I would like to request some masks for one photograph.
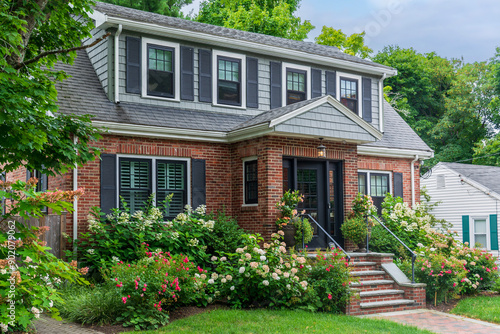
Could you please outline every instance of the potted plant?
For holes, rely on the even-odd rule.
[[[368,231],[367,224],[364,218],[358,215],[354,215],[345,220],[341,227],[341,230],[344,237],[352,242],[358,246],[358,251],[366,251],[366,239]]]
[[[304,234],[304,242],[307,243],[312,240],[312,228],[308,220],[303,218],[298,214],[297,207],[298,203],[303,202],[304,196],[300,194],[298,190],[294,191],[287,190],[283,195],[280,201],[275,205],[280,212],[280,216],[276,222],[278,229],[283,230],[285,242],[289,248],[295,246],[296,242],[302,242],[302,234]]]

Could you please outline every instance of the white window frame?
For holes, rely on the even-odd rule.
[[[336,95],[338,98],[339,103],[341,100],[340,91],[340,84],[341,78],[345,78],[355,80],[357,80],[358,84],[357,83],[358,93],[358,106],[357,115],[360,116],[362,115],[362,97],[363,99],[362,92],[362,86],[361,88],[362,81],[362,77],[358,75],[351,74],[342,72],[337,72],[336,77]]]
[[[251,161],[257,161],[259,157],[255,156],[250,156],[252,157],[248,157],[242,158],[242,170],[243,168],[242,175],[243,187],[242,185],[243,193],[242,192],[243,197],[243,201],[242,207],[254,207],[258,206],[258,203],[246,204],[245,199],[245,190],[246,192],[245,185],[245,163]]]
[[[217,50],[213,50],[212,53],[212,105],[215,106],[231,108],[242,109],[246,109],[246,84],[247,86],[246,77],[246,55],[242,54],[228,52]],[[241,61],[241,85],[240,83],[241,91],[241,106],[234,105],[228,104],[218,104],[218,56],[237,59]]]
[[[287,68],[299,70],[306,72],[306,100],[311,100],[311,67],[307,66],[299,65],[296,64],[283,62],[282,65],[282,106],[286,106],[287,98]]]
[[[491,246],[491,236],[490,227],[489,216],[487,215],[480,215],[476,216],[470,216],[472,223],[469,227],[470,243],[470,247],[474,247],[475,243],[476,243],[475,238],[475,221],[478,220],[485,220],[486,224],[486,248],[482,248],[482,249],[487,250],[489,250]]]
[[[116,207],[119,207],[120,202],[119,195],[119,181],[120,175],[119,164],[120,158],[125,158],[146,159],[151,160],[152,164],[152,174],[151,178],[152,182],[152,193],[156,193],[156,164],[156,160],[164,160],[181,161],[186,162],[187,170],[186,169],[187,189],[187,204],[191,205],[191,191],[192,193],[191,184],[191,158],[183,158],[163,156],[137,155],[117,154],[116,164],[115,168],[116,172],[116,188],[117,192],[116,199]],[[156,205],[156,195],[153,200],[153,204]]]
[[[142,38],[141,51],[141,78],[142,82],[141,93],[141,97],[151,99],[165,100],[172,101],[180,102],[180,44],[155,39],[147,38]],[[162,46],[174,49],[174,69],[173,67],[174,75],[174,98],[147,95],[147,85],[148,63],[148,44]]]
[[[357,173],[366,173],[366,179],[367,195],[372,196],[371,193],[371,187],[370,174],[387,174],[389,179],[389,192],[392,196],[393,194],[393,187],[392,174],[394,174],[390,171],[369,170],[368,170],[358,170]],[[358,187],[357,191],[359,192],[359,184]]]

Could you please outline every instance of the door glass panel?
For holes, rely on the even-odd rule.
[[[304,201],[301,203],[299,203],[299,210],[305,210],[309,214],[316,220],[318,219],[318,171],[315,169],[299,169],[297,172],[297,187],[300,193],[304,195]],[[317,235],[317,229],[316,224],[312,224],[314,228],[314,234]]]
[[[331,235],[335,235],[335,185],[334,170],[329,170],[328,176],[329,180],[329,217],[328,215],[330,233]]]

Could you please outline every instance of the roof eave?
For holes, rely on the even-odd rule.
[[[193,33],[193,31],[176,28],[168,27],[156,24],[136,21],[107,15],[95,10],[91,17],[96,20],[96,27],[104,29],[121,24],[128,30],[146,32],[152,34],[172,37],[204,44],[209,43],[223,47],[234,48],[275,57],[292,59],[296,61],[311,62],[320,65],[333,66],[344,69],[379,76],[385,75],[387,77],[394,76],[398,73],[396,69],[377,66],[378,64],[371,65],[304,52],[275,46],[225,37],[199,32]]]
[[[357,151],[358,155],[375,156],[379,157],[402,158],[415,158],[417,155],[420,160],[424,160],[432,158],[434,155],[433,151],[428,151],[409,149],[389,148],[385,147],[367,146],[358,146]]]

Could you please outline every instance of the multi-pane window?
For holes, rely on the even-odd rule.
[[[257,160],[253,160],[249,161],[244,161],[244,177],[245,199],[245,204],[258,204],[258,167]]]
[[[304,71],[293,69],[287,69],[286,76],[286,85],[287,89],[286,94],[286,100],[287,105],[290,104],[305,100],[307,95],[306,92],[307,87],[306,86],[306,71]]]
[[[370,195],[373,197],[385,197],[385,196],[389,191],[389,175],[387,174],[377,174],[371,173],[370,176]]]
[[[147,79],[148,87],[147,85],[148,95],[164,97],[174,97],[174,50],[175,49],[161,46],[148,44],[148,68]]]
[[[382,209],[381,205],[383,202],[387,193],[390,193],[390,173],[363,172],[358,172],[358,192],[367,195],[371,196],[374,204],[377,208],[380,215]]]
[[[345,78],[340,78],[340,102],[346,106],[349,109],[355,113],[358,113],[358,80]]]
[[[474,243],[476,244],[480,244],[481,249],[482,248],[487,248],[487,220],[483,218],[481,219],[474,219]]]
[[[217,103],[241,106],[241,60],[237,59],[219,56],[218,59],[218,82]]]
[[[367,194],[367,177],[366,173],[358,173],[358,192],[363,194]]]
[[[127,204],[131,212],[144,209],[146,201],[153,192],[155,192],[155,199],[157,206],[162,206],[162,203],[169,194],[174,194],[165,213],[165,218],[172,219],[178,214],[182,212],[184,207],[187,203],[187,163],[183,161],[160,160],[129,158],[119,158],[119,194]],[[156,182],[153,184],[153,167],[155,178]]]

